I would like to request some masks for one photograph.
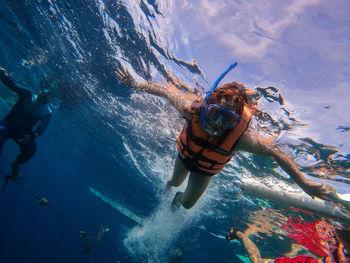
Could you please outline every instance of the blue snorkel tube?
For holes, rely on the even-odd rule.
[[[201,111],[201,122],[204,128],[205,124],[204,109],[203,105],[204,106],[207,100],[212,93],[217,87],[220,81],[233,69],[237,66],[237,62],[235,61],[233,62],[232,62],[218,78],[214,83],[211,89],[207,92],[202,104]]]
[[[204,105],[206,101],[211,94],[217,87],[219,83],[228,73],[229,72],[237,66],[237,62],[235,61],[229,65],[225,70],[218,78],[214,83],[210,91],[207,92],[205,97],[203,101],[203,103]]]

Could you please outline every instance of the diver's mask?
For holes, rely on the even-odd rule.
[[[215,104],[202,105],[201,116],[201,121],[204,129],[206,129],[210,136],[220,136],[225,130],[234,129],[240,121],[240,115],[235,112],[221,107]]]
[[[237,62],[234,62],[230,64],[214,83],[212,88],[207,92],[202,104],[200,117],[203,128],[207,131],[210,136],[217,137],[223,134],[226,130],[235,128],[237,124],[238,124],[240,120],[240,116],[236,113],[232,111],[223,108],[217,105],[213,104],[207,104],[208,99],[215,90],[220,82],[226,75],[226,74],[237,66]]]
[[[40,103],[47,103],[49,100],[49,90],[47,89],[42,89],[36,97],[36,101]]]

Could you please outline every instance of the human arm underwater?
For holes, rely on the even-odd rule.
[[[45,118],[44,116],[40,121],[40,123],[36,130],[33,133],[36,138],[37,137],[42,135],[46,129],[48,125],[52,114],[50,113],[46,115],[45,114]]]
[[[158,82],[151,82],[151,81],[143,83],[137,82],[127,69],[121,68],[123,69],[118,69],[115,73],[119,78],[127,87],[135,90],[145,92],[157,96],[161,97],[169,101],[182,115],[186,116],[186,114],[189,110],[193,101],[198,97],[194,94],[189,92],[181,91],[174,86],[173,84],[169,83],[165,84]]]
[[[0,66],[0,76],[1,80],[6,87],[7,87],[18,94],[19,95],[31,95],[31,93],[27,90],[16,85],[17,84],[13,81],[11,79],[5,69]]]
[[[17,140],[21,143],[25,143],[25,144],[29,143],[37,137],[42,135],[46,129],[48,125],[52,114],[51,111],[50,112],[46,114],[39,120],[39,124],[37,128],[32,132],[23,136],[23,138]]]
[[[236,148],[237,151],[241,150],[252,153],[273,158],[288,175],[308,194],[313,197],[318,197],[324,200],[331,200],[329,195],[336,193],[336,190],[332,187],[326,184],[307,180],[303,173],[302,173],[291,159],[285,154],[277,149],[273,148],[273,145],[266,143],[255,135],[248,131],[242,135]]]

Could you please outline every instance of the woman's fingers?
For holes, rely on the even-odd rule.
[[[127,69],[123,67],[119,68],[118,67],[115,71],[115,73],[120,80],[122,82],[129,88],[135,88],[136,83],[133,77]]]
[[[122,67],[123,68],[120,68],[116,69],[115,73],[118,77],[119,78],[123,81],[126,79],[130,79],[131,77],[131,75],[128,70]]]
[[[125,75],[125,70],[124,72],[123,68],[119,69],[116,69],[115,74],[121,79],[123,79]]]

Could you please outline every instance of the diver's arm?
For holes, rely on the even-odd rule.
[[[186,96],[186,94],[183,94],[173,86],[169,84],[167,85],[163,84],[159,82],[153,82],[151,81],[144,83],[137,82],[126,69],[116,70],[116,74],[123,83],[129,88],[147,93],[161,97],[167,100],[181,113],[189,109],[192,102],[189,98],[191,96]]]
[[[329,193],[335,189],[325,184],[308,180],[306,178],[303,173],[299,170],[295,164],[287,155],[280,151],[272,147],[273,145],[266,143],[250,132],[247,132],[242,135],[236,148],[236,150],[243,150],[251,153],[258,154],[264,156],[272,157],[288,175],[290,175],[295,182],[308,194],[313,197],[316,196],[325,200],[330,200],[328,197]]]
[[[27,90],[16,85],[17,84],[13,81],[11,79],[8,74],[4,68],[0,67],[0,76],[1,80],[5,86],[12,90],[13,91],[20,95],[24,94],[27,95],[31,95],[31,93]]]
[[[46,129],[49,123],[51,117],[51,113],[49,114],[48,114],[40,120],[40,123],[36,130],[33,133],[34,137],[37,137],[42,135]]]
[[[261,263],[266,261],[262,259],[258,248],[257,247],[249,237],[249,236],[244,233],[237,231],[237,236],[240,238],[247,253],[251,263]]]
[[[168,101],[182,114],[187,110],[190,108],[192,101],[191,101],[183,94],[179,92],[176,88],[171,85],[165,85],[161,83],[157,82],[149,82],[145,83],[136,83],[135,90],[139,90],[147,93],[161,97],[167,100]]]
[[[25,144],[29,143],[37,137],[42,135],[46,129],[50,120],[51,114],[52,113],[49,113],[39,121],[39,125],[36,130],[29,134],[25,134],[22,139],[17,140],[21,143],[25,143]]]

